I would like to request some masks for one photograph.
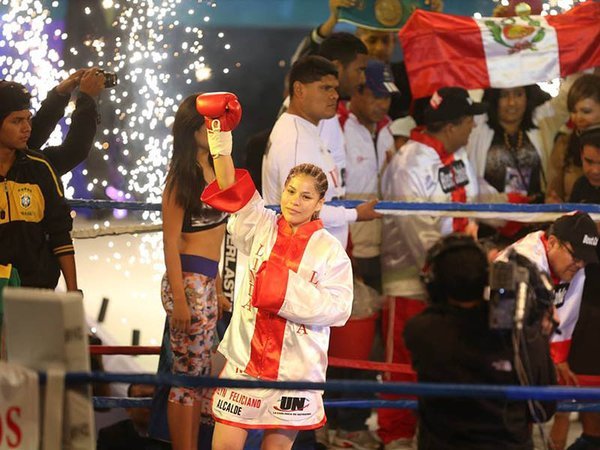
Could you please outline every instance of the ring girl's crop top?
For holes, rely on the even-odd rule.
[[[193,213],[189,211],[185,211],[182,228],[182,232],[191,233],[202,231],[210,229],[227,222],[229,214],[213,208],[205,203],[201,203],[200,210]]]

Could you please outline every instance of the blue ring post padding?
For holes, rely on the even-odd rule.
[[[407,409],[417,409],[418,405],[417,401],[413,400],[331,400],[323,402],[326,407],[355,408],[384,408]],[[95,408],[150,408],[152,403],[152,398],[135,398],[113,397],[93,397],[93,404]],[[600,412],[600,403],[584,403],[562,402],[558,404],[558,411],[564,412],[569,411],[579,411]]]
[[[380,201],[374,208],[378,210],[436,211],[496,212],[501,213],[565,213],[578,210],[589,213],[600,213],[600,205],[567,203],[559,204],[525,204],[503,203],[442,203],[402,202]],[[122,202],[106,200],[71,199],[66,201],[72,208],[103,209],[118,209],[148,211],[161,211],[161,203],[127,202]],[[334,206],[343,206],[347,208],[354,208],[365,201],[362,200],[327,201],[326,204]],[[268,205],[269,208],[278,210],[280,205]]]
[[[549,387],[530,387],[507,385],[497,386],[474,384],[414,383],[381,383],[374,381],[358,381],[334,380],[327,382],[279,381],[245,380],[234,380],[211,377],[197,377],[186,375],[160,374],[132,374],[97,372],[88,373],[82,372],[72,372],[65,375],[65,383],[74,384],[102,382],[138,383],[156,385],[166,385],[192,387],[225,387],[258,388],[295,390],[326,390],[340,392],[376,392],[423,396],[504,398],[514,400],[600,400],[600,388],[573,388],[553,386]],[[40,383],[46,383],[46,373],[39,373]]]

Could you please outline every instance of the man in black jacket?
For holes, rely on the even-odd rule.
[[[69,209],[64,198],[62,184],[48,160],[41,153],[27,149],[27,142],[31,133],[30,93],[22,85],[12,82],[0,81],[0,184],[4,195],[0,195],[0,264],[12,264],[19,272],[23,286],[55,289],[61,271],[68,291],[78,290],[73,245],[70,235],[72,228],[72,221]]]
[[[515,359],[510,332],[491,330],[488,325],[488,302],[483,301],[484,289],[488,282],[487,257],[470,236],[454,234],[444,238],[429,251],[425,278],[433,303],[424,311],[410,320],[405,327],[404,337],[420,382],[514,385],[520,384],[515,368]],[[530,424],[535,420],[530,414],[527,402],[493,398],[457,398],[443,397],[423,397],[419,399],[419,449],[445,450],[456,449],[489,450],[493,449],[518,450],[533,449]],[[524,327],[522,338],[530,360],[525,361],[531,375],[529,382],[533,385],[547,385],[556,383],[554,368],[550,358],[548,337],[543,335],[539,321]],[[541,405],[535,403],[536,420],[547,421],[555,411],[554,401]]]

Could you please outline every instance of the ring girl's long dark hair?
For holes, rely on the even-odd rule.
[[[186,98],[180,105],[175,116],[172,130],[173,138],[173,151],[166,180],[166,190],[174,192],[176,203],[187,211],[196,212],[200,205],[200,196],[206,185],[202,169],[197,163],[197,145],[194,133],[201,128],[204,123],[204,117],[197,112],[195,106],[196,97],[200,94],[193,94]],[[207,158],[212,165],[212,157]]]

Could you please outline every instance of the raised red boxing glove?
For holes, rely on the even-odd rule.
[[[213,131],[230,131],[236,128],[241,119],[242,109],[240,104],[235,94],[226,92],[203,93],[196,98],[196,108],[199,113],[204,116],[207,129]]]

